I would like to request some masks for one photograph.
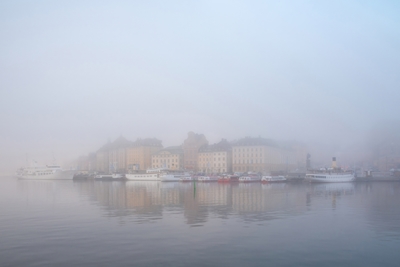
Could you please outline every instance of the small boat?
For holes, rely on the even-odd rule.
[[[219,177],[215,176],[199,176],[197,179],[198,182],[217,182]]]
[[[258,176],[243,176],[239,178],[239,182],[247,183],[252,182],[260,182],[261,180],[262,179]]]
[[[285,182],[288,180],[283,176],[264,176],[261,178],[261,182],[265,183],[280,182]]]
[[[218,179],[219,184],[220,183],[224,183],[239,182],[239,176],[233,175],[225,175],[227,176],[223,176]]]

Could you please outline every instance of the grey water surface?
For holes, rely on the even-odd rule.
[[[0,181],[0,266],[400,266],[400,182],[324,184],[291,183],[283,184],[243,184],[193,183],[70,181],[19,180],[13,177],[2,177]]]

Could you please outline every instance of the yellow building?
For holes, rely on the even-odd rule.
[[[232,172],[232,146],[228,143],[226,139],[222,139],[219,143],[212,145],[205,145],[200,148],[198,154],[198,171],[206,173],[228,173]]]
[[[171,170],[178,170],[183,169],[183,150],[181,146],[172,146],[174,147],[169,147],[162,149],[156,153],[152,155],[152,168],[163,168]]]
[[[185,139],[182,147],[184,152],[184,168],[187,170],[196,170],[198,166],[198,151],[200,147],[204,145],[208,145],[208,141],[207,140],[203,134],[196,134],[193,132],[189,132],[188,135],[187,139]]]
[[[255,138],[247,137],[237,141],[232,144],[232,167],[234,172],[258,172],[263,173],[280,172],[284,172],[296,169],[297,165],[295,150],[287,147],[283,147],[271,140],[263,138]]]
[[[134,142],[130,144],[130,146],[126,148],[126,163],[127,171],[129,172],[137,170],[146,170],[152,167],[152,155],[156,153],[162,149],[162,143],[160,140],[153,138],[148,138],[144,139],[138,139]]]

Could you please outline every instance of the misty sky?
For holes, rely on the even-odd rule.
[[[164,146],[181,144],[190,130],[205,134],[211,144],[223,138],[230,140],[250,136],[320,142],[349,143],[360,138],[373,125],[382,121],[398,121],[400,108],[400,1],[349,1],[340,1],[0,1],[0,123],[0,169],[10,169],[25,163],[27,153],[32,158],[51,159],[53,154],[58,159],[77,157],[96,150],[109,139],[113,140],[121,134],[130,140],[138,138],[155,137],[162,140]]]

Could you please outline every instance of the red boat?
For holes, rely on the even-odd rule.
[[[226,183],[239,182],[239,176],[231,175],[226,175],[228,176],[224,176],[218,179],[218,182],[221,183]]]

